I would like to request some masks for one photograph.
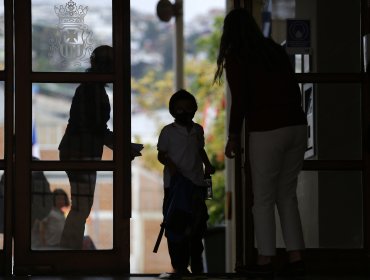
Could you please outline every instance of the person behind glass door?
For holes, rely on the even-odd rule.
[[[58,248],[60,245],[60,241],[62,233],[64,228],[65,220],[65,214],[64,209],[70,205],[69,199],[66,192],[62,189],[56,189],[52,192],[53,202],[53,206],[47,217],[41,220],[39,226],[40,235],[41,247],[45,249],[49,249]]]
[[[113,150],[113,132],[108,128],[107,123],[110,118],[110,113],[111,109],[108,96],[105,89],[106,85],[104,82],[84,82],[77,87],[71,104],[69,121],[59,147],[60,160],[101,160],[103,152],[104,145]],[[66,172],[68,176],[71,188],[71,209],[67,216],[61,239],[60,246],[66,249],[82,249],[85,226],[86,220],[90,213],[93,203],[97,172],[93,170],[75,171],[70,170]],[[90,57],[91,67],[86,71],[94,73],[107,73],[112,72],[113,66],[113,48],[107,45],[103,45],[95,48]]]
[[[217,62],[217,70],[215,74],[215,82],[220,81],[224,69],[231,93],[231,107],[228,140],[225,149],[225,153],[228,158],[234,158],[243,123],[245,118],[249,140],[249,145],[248,149],[254,198],[253,209],[254,222],[258,253],[256,265],[251,267],[236,267],[237,271],[257,274],[268,275],[273,273],[272,258],[276,253],[275,207],[276,204],[281,222],[283,236],[288,254],[289,261],[280,274],[284,275],[304,274],[304,267],[301,252],[304,248],[304,243],[302,229],[297,200],[297,178],[302,166],[307,143],[307,121],[301,106],[301,99],[300,90],[288,57],[283,48],[272,40],[264,37],[255,21],[246,9],[234,9],[225,17]]]

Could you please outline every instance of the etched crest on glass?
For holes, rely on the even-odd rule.
[[[64,5],[55,5],[54,10],[59,19],[59,22],[56,33],[50,41],[50,49],[49,56],[52,56],[56,54],[60,54],[62,64],[70,64],[73,66],[81,66],[81,64],[89,61],[89,58],[93,48],[92,32],[89,30],[88,25],[83,22],[88,12],[88,6],[78,5],[73,1],[71,0]]]

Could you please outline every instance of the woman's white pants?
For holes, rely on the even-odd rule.
[[[275,255],[276,251],[276,235],[275,212],[275,206],[276,204],[280,218],[283,237],[287,251],[299,250],[304,249],[304,244],[301,221],[299,212],[296,192],[298,175],[301,169],[307,144],[307,126],[303,125],[286,127],[268,131],[256,132],[249,133],[249,153],[254,199],[253,208],[253,212],[255,232],[258,251],[260,255],[269,256]]]

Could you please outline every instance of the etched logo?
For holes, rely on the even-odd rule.
[[[73,1],[71,0],[64,5],[55,5],[54,10],[59,19],[59,22],[56,33],[50,41],[50,51],[49,56],[53,56],[57,52],[62,58],[62,63],[65,64],[71,63],[75,66],[80,66],[82,62],[87,62],[93,49],[92,32],[88,29],[88,25],[84,24],[84,19],[88,11],[88,6],[78,5]]]

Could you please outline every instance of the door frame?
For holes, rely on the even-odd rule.
[[[15,274],[50,274],[79,273],[83,274],[120,273],[130,273],[130,242],[131,192],[131,167],[130,150],[131,134],[130,119],[131,115],[130,106],[130,50],[130,1],[112,0],[113,31],[113,43],[115,59],[115,72],[110,74],[38,72],[32,72],[32,66],[31,1],[27,0],[20,1],[4,0],[5,24],[5,70],[0,72],[0,80],[5,80],[5,159],[0,161],[0,169],[4,169],[6,175],[5,192],[5,221],[4,250],[0,252],[1,272],[11,276],[13,267]],[[83,251],[30,251],[30,220],[29,216],[30,208],[31,171],[47,171],[73,169],[73,170],[90,169],[113,171],[113,209],[114,213],[113,226],[113,250]],[[91,80],[114,83],[113,106],[114,104],[113,116],[115,139],[114,160],[98,162],[78,161],[71,162],[49,161],[32,161],[31,142],[32,120],[32,83],[79,83]],[[14,237],[14,268],[12,262],[12,254],[13,238]],[[15,136],[13,140],[13,124]]]
[[[8,7],[13,7],[13,0],[4,0],[4,25],[5,35],[4,47],[5,53],[5,61],[4,70],[0,72],[0,80],[4,82],[4,159],[0,159],[0,169],[4,171],[4,174],[7,174],[4,183],[4,238],[3,249],[0,253],[0,274],[5,274],[10,275],[12,267],[12,247],[13,225],[12,213],[13,205],[12,201],[13,193],[13,177],[11,173],[13,169],[13,156],[12,156],[14,148],[13,138],[14,116],[14,66],[13,35],[14,28],[13,21],[13,9]]]

